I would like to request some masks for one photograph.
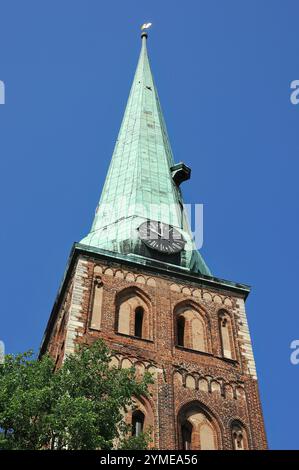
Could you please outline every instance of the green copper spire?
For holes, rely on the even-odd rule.
[[[121,126],[106,179],[90,233],[80,243],[118,253],[149,258],[157,258],[154,252],[145,246],[139,237],[137,230],[141,223],[149,219],[172,225],[180,231],[187,242],[184,249],[176,259],[164,254],[164,263],[177,264],[192,271],[208,275],[212,275],[196,249],[190,233],[185,213],[177,176],[183,167],[185,171],[189,169],[183,165],[175,165],[157,91],[151,71],[147,50],[147,33],[143,31],[141,52]],[[159,260],[163,262],[161,256]]]

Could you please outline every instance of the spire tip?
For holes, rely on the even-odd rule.
[[[148,36],[147,30],[152,26],[152,23],[144,23],[141,27],[141,38],[145,37],[146,39]]]

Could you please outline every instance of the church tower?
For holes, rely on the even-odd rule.
[[[248,286],[214,277],[196,248],[189,226],[182,199],[181,184],[189,179],[191,171],[184,163],[175,163],[147,53],[147,33],[143,30],[140,56],[121,126],[102,193],[90,232],[79,243],[75,243],[71,252],[64,277],[46,329],[41,348],[41,354],[48,352],[53,356],[58,368],[66,356],[74,351],[76,344],[83,342],[91,343],[102,337],[113,352],[112,364],[124,369],[134,364],[139,375],[148,369],[154,376],[151,398],[137,401],[138,410],[129,415],[134,431],[151,429],[154,447],[160,449],[263,449],[267,448],[254,359],[245,310],[245,302],[250,290]]]

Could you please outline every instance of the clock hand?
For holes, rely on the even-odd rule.
[[[161,239],[161,234],[155,230],[154,229],[150,229],[150,231],[157,234],[159,238],[160,237]]]

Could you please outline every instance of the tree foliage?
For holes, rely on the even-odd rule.
[[[137,437],[130,436],[129,427],[125,422],[124,415],[127,409],[133,405],[132,397],[148,396],[148,384],[152,382],[151,374],[146,373],[143,378],[136,380],[135,369],[119,369],[109,366],[111,354],[103,341],[99,340],[90,346],[82,346],[72,355],[68,356],[61,367],[55,373],[53,359],[45,355],[39,360],[35,359],[32,351],[17,355],[7,355],[4,364],[0,366],[0,449],[67,449],[71,450],[90,449],[135,448],[146,448],[149,442],[149,434],[143,434]]]

